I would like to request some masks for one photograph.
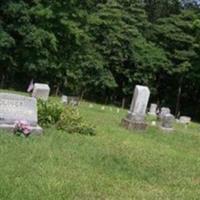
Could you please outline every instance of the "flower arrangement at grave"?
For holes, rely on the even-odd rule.
[[[30,125],[27,121],[23,120],[18,120],[20,121],[16,121],[15,124],[14,130],[14,134],[19,135],[23,134],[23,135],[27,137],[28,136],[30,135],[32,130]]]

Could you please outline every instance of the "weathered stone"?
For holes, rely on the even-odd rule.
[[[122,126],[129,130],[135,130],[133,129],[138,130],[145,130],[147,127],[147,123],[146,123],[143,121],[139,122],[141,121],[133,121],[126,118],[122,119],[122,123],[121,121]]]
[[[62,103],[67,104],[68,103],[68,99],[66,95],[62,95],[61,99]]]
[[[62,98],[62,103],[67,104],[69,104],[73,106],[78,106],[79,104],[79,97],[73,96],[67,96],[63,95]]]
[[[137,114],[141,115],[145,115],[146,113],[147,105],[149,100],[150,94],[149,88],[144,86],[136,85],[134,92],[134,93],[130,109],[131,112]]]
[[[157,104],[151,104],[150,107],[149,114],[148,112],[149,115],[156,116],[157,114]]]
[[[173,126],[175,119],[175,117],[171,114],[165,114],[162,118],[161,125],[161,129],[168,131],[173,131],[174,129],[173,130]]]
[[[189,124],[191,121],[191,117],[183,116],[181,116],[179,120],[180,123],[185,124]]]
[[[160,112],[158,116],[158,119],[161,120],[162,120],[162,119],[166,114],[170,114],[171,113],[170,109],[166,107],[162,107]]]
[[[1,129],[12,130],[16,121],[23,120],[27,121],[30,124],[31,128],[37,132],[42,132],[42,129],[38,126],[37,125],[38,120],[37,115],[37,102],[35,98],[14,94],[8,93],[0,93],[0,127]]]
[[[131,105],[127,115],[126,118],[122,119],[122,125],[128,129],[136,129],[143,130],[147,127],[147,123],[145,121],[145,117],[147,106],[149,100],[150,94],[148,87],[137,85],[135,88],[133,97]]]
[[[49,96],[50,90],[49,86],[46,84],[35,83],[34,86],[32,96],[38,99],[43,99],[41,100],[47,101]]]
[[[67,97],[68,101],[68,104],[75,106],[78,106],[79,104],[79,97],[75,96],[69,96]]]

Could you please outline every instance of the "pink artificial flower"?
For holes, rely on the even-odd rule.
[[[20,121],[16,121],[15,124],[15,132],[20,132],[24,134],[25,135],[29,135],[31,133],[32,129],[27,121],[23,120],[18,120]]]

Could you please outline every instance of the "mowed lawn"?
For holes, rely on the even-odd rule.
[[[80,111],[84,119],[96,125],[97,132],[96,136],[71,135],[67,133],[58,131],[53,128],[45,129],[43,136],[33,136],[28,138],[18,137],[1,132],[0,137],[0,199],[7,200],[64,200],[68,199],[79,200],[93,200],[98,199],[102,200],[135,199],[172,199],[189,200],[200,199],[200,126],[197,124],[192,124],[188,127],[177,125],[174,133],[167,134],[154,127],[150,127],[146,132],[131,132],[126,130],[120,126],[120,122],[127,112],[122,110],[118,114],[114,106],[111,112],[110,107],[106,107],[104,111],[101,109],[101,105],[94,104],[94,108],[89,108],[89,103],[83,101],[80,106]]]

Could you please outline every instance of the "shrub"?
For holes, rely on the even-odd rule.
[[[69,133],[78,133],[86,135],[95,135],[95,130],[93,126],[83,121],[83,120],[81,117],[77,108],[71,106],[67,106],[60,116],[60,119],[57,124],[57,128],[68,132]]]
[[[63,112],[64,108],[64,106],[59,102],[58,102],[51,100],[46,101],[38,100],[38,120],[40,125],[45,126],[54,125],[59,121],[61,113]]]

